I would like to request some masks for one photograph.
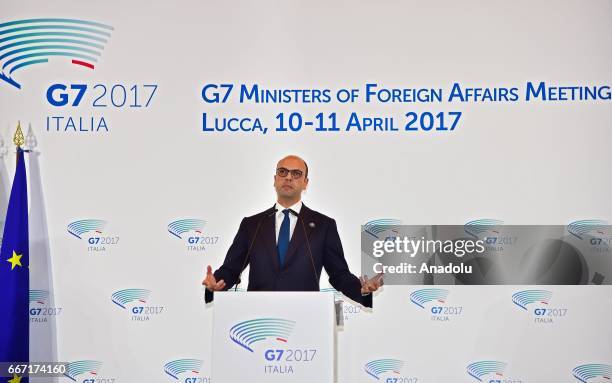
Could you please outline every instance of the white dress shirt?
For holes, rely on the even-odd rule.
[[[281,226],[284,216],[283,209],[287,209],[278,203],[275,204],[275,208],[278,209],[275,215],[275,222],[276,242],[278,245],[278,240]],[[291,213],[289,213],[290,233],[290,238],[291,240],[297,221],[298,217]],[[302,206],[302,202],[298,200],[298,202],[288,208],[299,214]]]

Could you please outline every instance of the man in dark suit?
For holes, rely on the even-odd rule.
[[[246,265],[250,264],[248,291],[319,291],[319,279],[323,266],[329,277],[330,284],[349,298],[367,307],[372,307],[372,293],[382,285],[382,274],[370,279],[365,276],[359,279],[349,271],[335,222],[332,218],[310,209],[301,202],[301,194],[308,184],[308,167],[304,160],[296,156],[288,156],[278,161],[274,182],[277,195],[277,203],[269,209],[253,216],[244,218],[221,267],[213,273],[210,264],[202,284],[206,286],[205,302],[213,301],[213,292],[227,289],[240,282],[239,277]]]

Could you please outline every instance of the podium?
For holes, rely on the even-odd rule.
[[[319,292],[228,292],[215,292],[213,321],[211,381],[216,382],[239,382],[262,383],[278,382],[289,383],[333,383],[335,376],[335,329],[336,325],[333,293]]]

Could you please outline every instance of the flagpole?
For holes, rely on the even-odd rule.
[[[27,178],[22,146],[26,143],[19,121],[13,138],[13,142],[17,148],[16,166],[7,209],[0,249],[0,309],[0,362],[30,363],[29,345],[30,336],[29,325],[29,252]],[[19,382],[28,375],[13,373],[10,382]]]
[[[13,137],[13,142],[17,148],[16,159],[17,162],[19,158],[19,154],[18,153],[20,149],[21,151],[21,146],[24,145],[25,141],[24,135],[20,125],[20,121],[18,121],[18,124],[15,133]]]

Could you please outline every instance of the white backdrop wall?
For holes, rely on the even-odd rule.
[[[0,22],[49,17],[96,21],[114,28],[93,71],[62,57],[14,73],[22,89],[0,81],[0,131],[7,150],[3,155],[2,192],[8,189],[14,166],[11,137],[18,120],[36,136],[37,172],[32,172],[32,153],[28,172],[42,182],[36,217],[44,217],[49,239],[31,253],[33,273],[46,274],[41,254],[48,254],[52,288],[37,285],[42,279],[33,278],[32,288],[51,291],[48,300],[30,305],[50,308],[47,322],[32,322],[33,329],[56,323],[58,361],[101,361],[97,375],[79,375],[79,379],[164,382],[174,379],[163,371],[167,362],[184,358],[202,360],[201,383],[210,376],[212,306],[205,307],[200,283],[206,265],[219,266],[242,218],[266,209],[274,204],[273,174],[277,159],[292,152],[308,160],[310,185],[302,200],[310,207],[336,219],[348,262],[355,274],[360,274],[360,225],[377,218],[396,218],[407,224],[462,224],[476,218],[496,218],[510,224],[563,224],[582,219],[612,219],[610,170],[612,111],[610,100],[551,102],[541,101],[389,104],[357,102],[350,104],[239,104],[233,96],[226,104],[206,104],[201,97],[202,86],[209,83],[256,84],[269,88],[361,88],[371,81],[390,88],[421,87],[449,89],[453,83],[476,87],[523,87],[527,81],[545,81],[553,86],[608,85],[612,82],[611,1],[462,1],[381,1],[87,2],[66,0],[47,2],[25,0],[4,4]],[[338,382],[366,382],[375,380],[363,370],[368,361],[387,358],[404,361],[399,377],[426,382],[474,382],[466,367],[475,361],[492,360],[508,364],[502,379],[525,382],[576,382],[571,369],[589,363],[612,365],[612,298],[609,286],[543,286],[553,294],[549,306],[568,310],[552,323],[537,323],[533,315],[512,303],[512,294],[529,286],[442,286],[449,291],[447,305],[463,307],[460,314],[441,322],[410,302],[409,295],[420,286],[386,286],[375,296],[373,312],[347,305],[346,324],[338,337]],[[459,126],[454,132],[316,132],[312,129],[286,133],[202,132],[202,113],[221,116],[258,116],[272,126],[278,112],[320,113],[390,115],[400,120],[406,112],[463,111]],[[148,108],[94,108],[92,90],[95,85],[158,85]],[[217,242],[189,251],[187,241],[168,232],[170,222],[190,218],[205,221],[201,235]],[[51,84],[88,84],[82,105],[53,107],[44,96]],[[135,321],[132,312],[112,302],[111,295],[122,289],[144,289],[150,292],[137,306],[152,307],[154,312]],[[47,117],[106,119],[108,131],[47,130]],[[83,232],[80,239],[69,232],[68,225],[79,220],[104,220],[98,231]],[[109,238],[114,242],[91,251],[88,238]]]

